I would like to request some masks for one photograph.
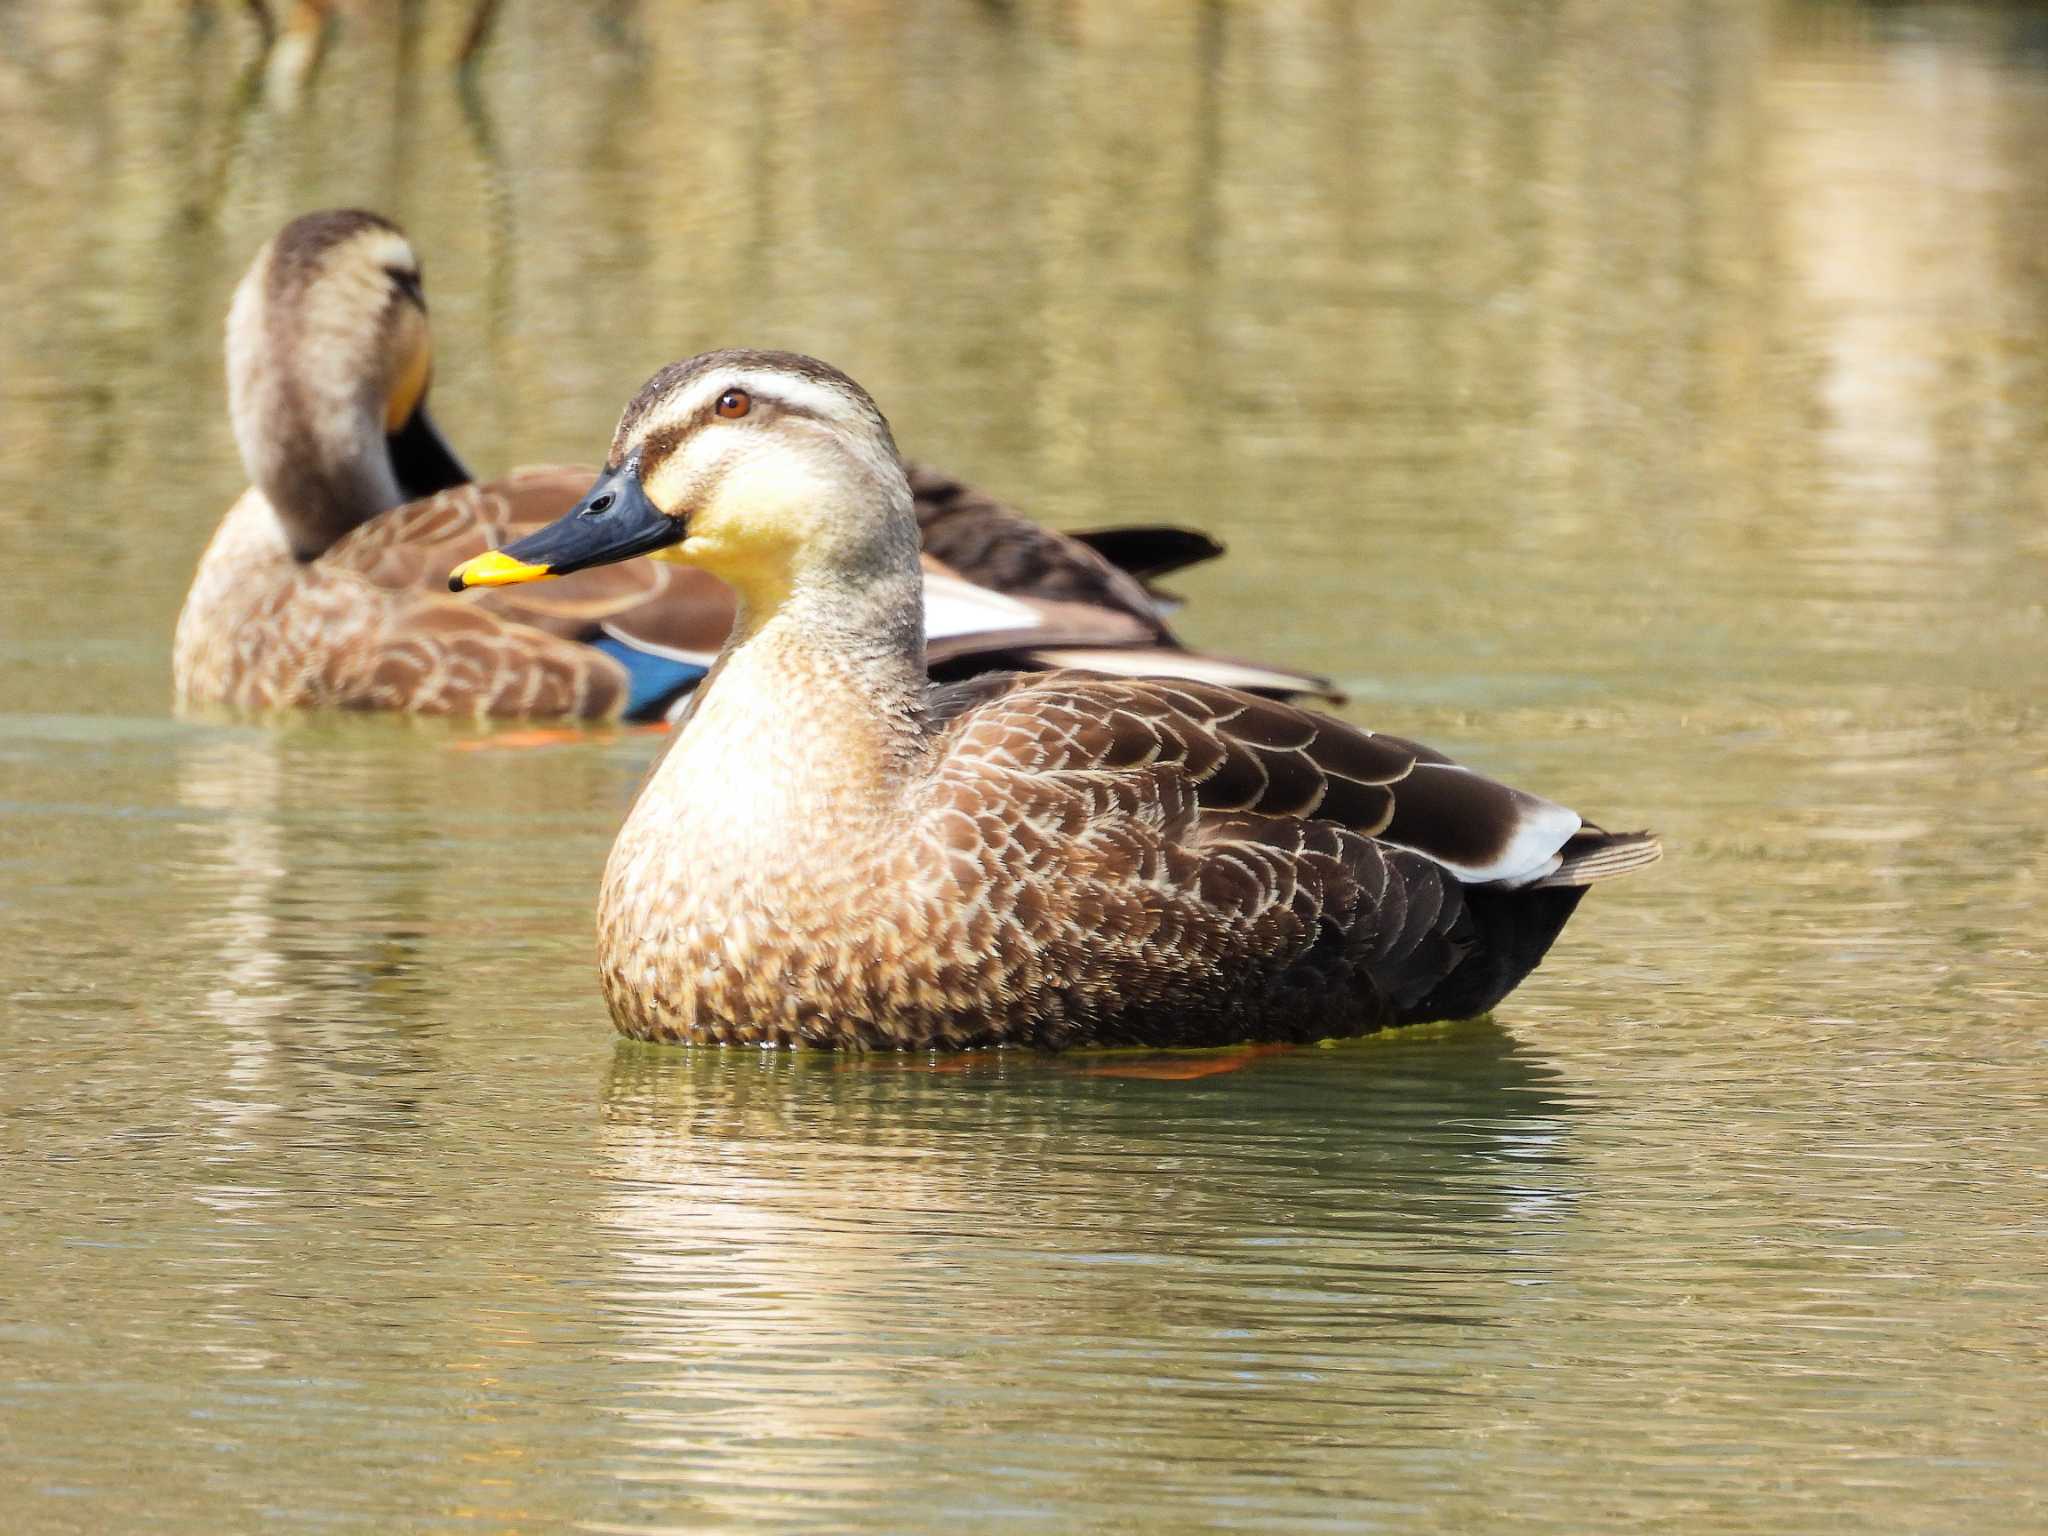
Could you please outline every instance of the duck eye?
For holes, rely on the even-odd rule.
[[[718,398],[715,409],[718,416],[728,419],[736,419],[746,416],[750,411],[752,402],[749,394],[743,390],[733,389],[725,392]]]

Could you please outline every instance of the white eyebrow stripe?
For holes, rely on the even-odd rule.
[[[378,231],[372,246],[372,259],[379,265],[387,268],[414,269],[418,266],[413,250],[405,238],[392,231]]]
[[[740,388],[769,400],[782,402],[830,421],[843,421],[859,407],[838,389],[790,373],[723,367],[714,369],[686,395],[676,417],[686,421],[709,409],[717,397],[729,389]]]

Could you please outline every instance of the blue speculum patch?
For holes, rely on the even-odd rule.
[[[708,667],[642,649],[608,633],[589,643],[617,661],[628,671],[629,695],[623,715],[630,720],[660,717],[675,700],[697,684],[708,673]]]

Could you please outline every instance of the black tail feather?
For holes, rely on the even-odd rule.
[[[1224,553],[1224,546],[1208,535],[1192,529],[1165,525],[1133,525],[1075,532],[1069,535],[1130,575],[1146,583],[1179,570],[1217,558]]]
[[[1464,887],[1462,893],[1472,925],[1470,952],[1420,1001],[1403,1010],[1398,1023],[1470,1018],[1490,1011],[1540,963],[1586,892],[1583,885],[1510,889],[1493,886]]]

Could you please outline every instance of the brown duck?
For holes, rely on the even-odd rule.
[[[1487,1011],[1543,957],[1589,884],[1647,865],[1660,855],[1649,833],[1607,834],[1563,807],[1485,778],[1426,748],[1221,685],[1060,671],[998,674],[938,687],[926,679],[917,511],[887,423],[864,389],[830,366],[792,354],[725,350],[667,367],[626,408],[606,468],[574,511],[550,527],[458,567],[450,586],[516,585],[644,552],[713,573],[740,594],[733,633],[616,839],[599,896],[600,973],[611,1011],[625,1034],[663,1040],[874,1047],[1111,1043],[1202,1045],[1252,1037],[1307,1039]]]
[[[476,484],[436,430],[426,406],[432,355],[418,262],[400,229],[372,213],[334,210],[295,219],[261,250],[236,292],[227,327],[229,397],[237,443],[253,485],[229,510],[201,561],[175,632],[174,679],[181,700],[249,711],[328,707],[481,717],[660,718],[702,678],[734,620],[732,593],[704,570],[634,561],[593,571],[545,592],[447,594],[448,565],[542,526],[572,507],[592,476],[587,468],[535,468]],[[1329,693],[1327,681],[1309,675],[1188,652],[1168,629],[1152,578],[1221,551],[1201,535],[1173,528],[1129,528],[1082,535],[1055,534],[938,472],[909,466],[930,557],[923,562],[930,660],[941,676],[964,676],[994,666],[1071,666],[1213,679],[1283,695]]]

